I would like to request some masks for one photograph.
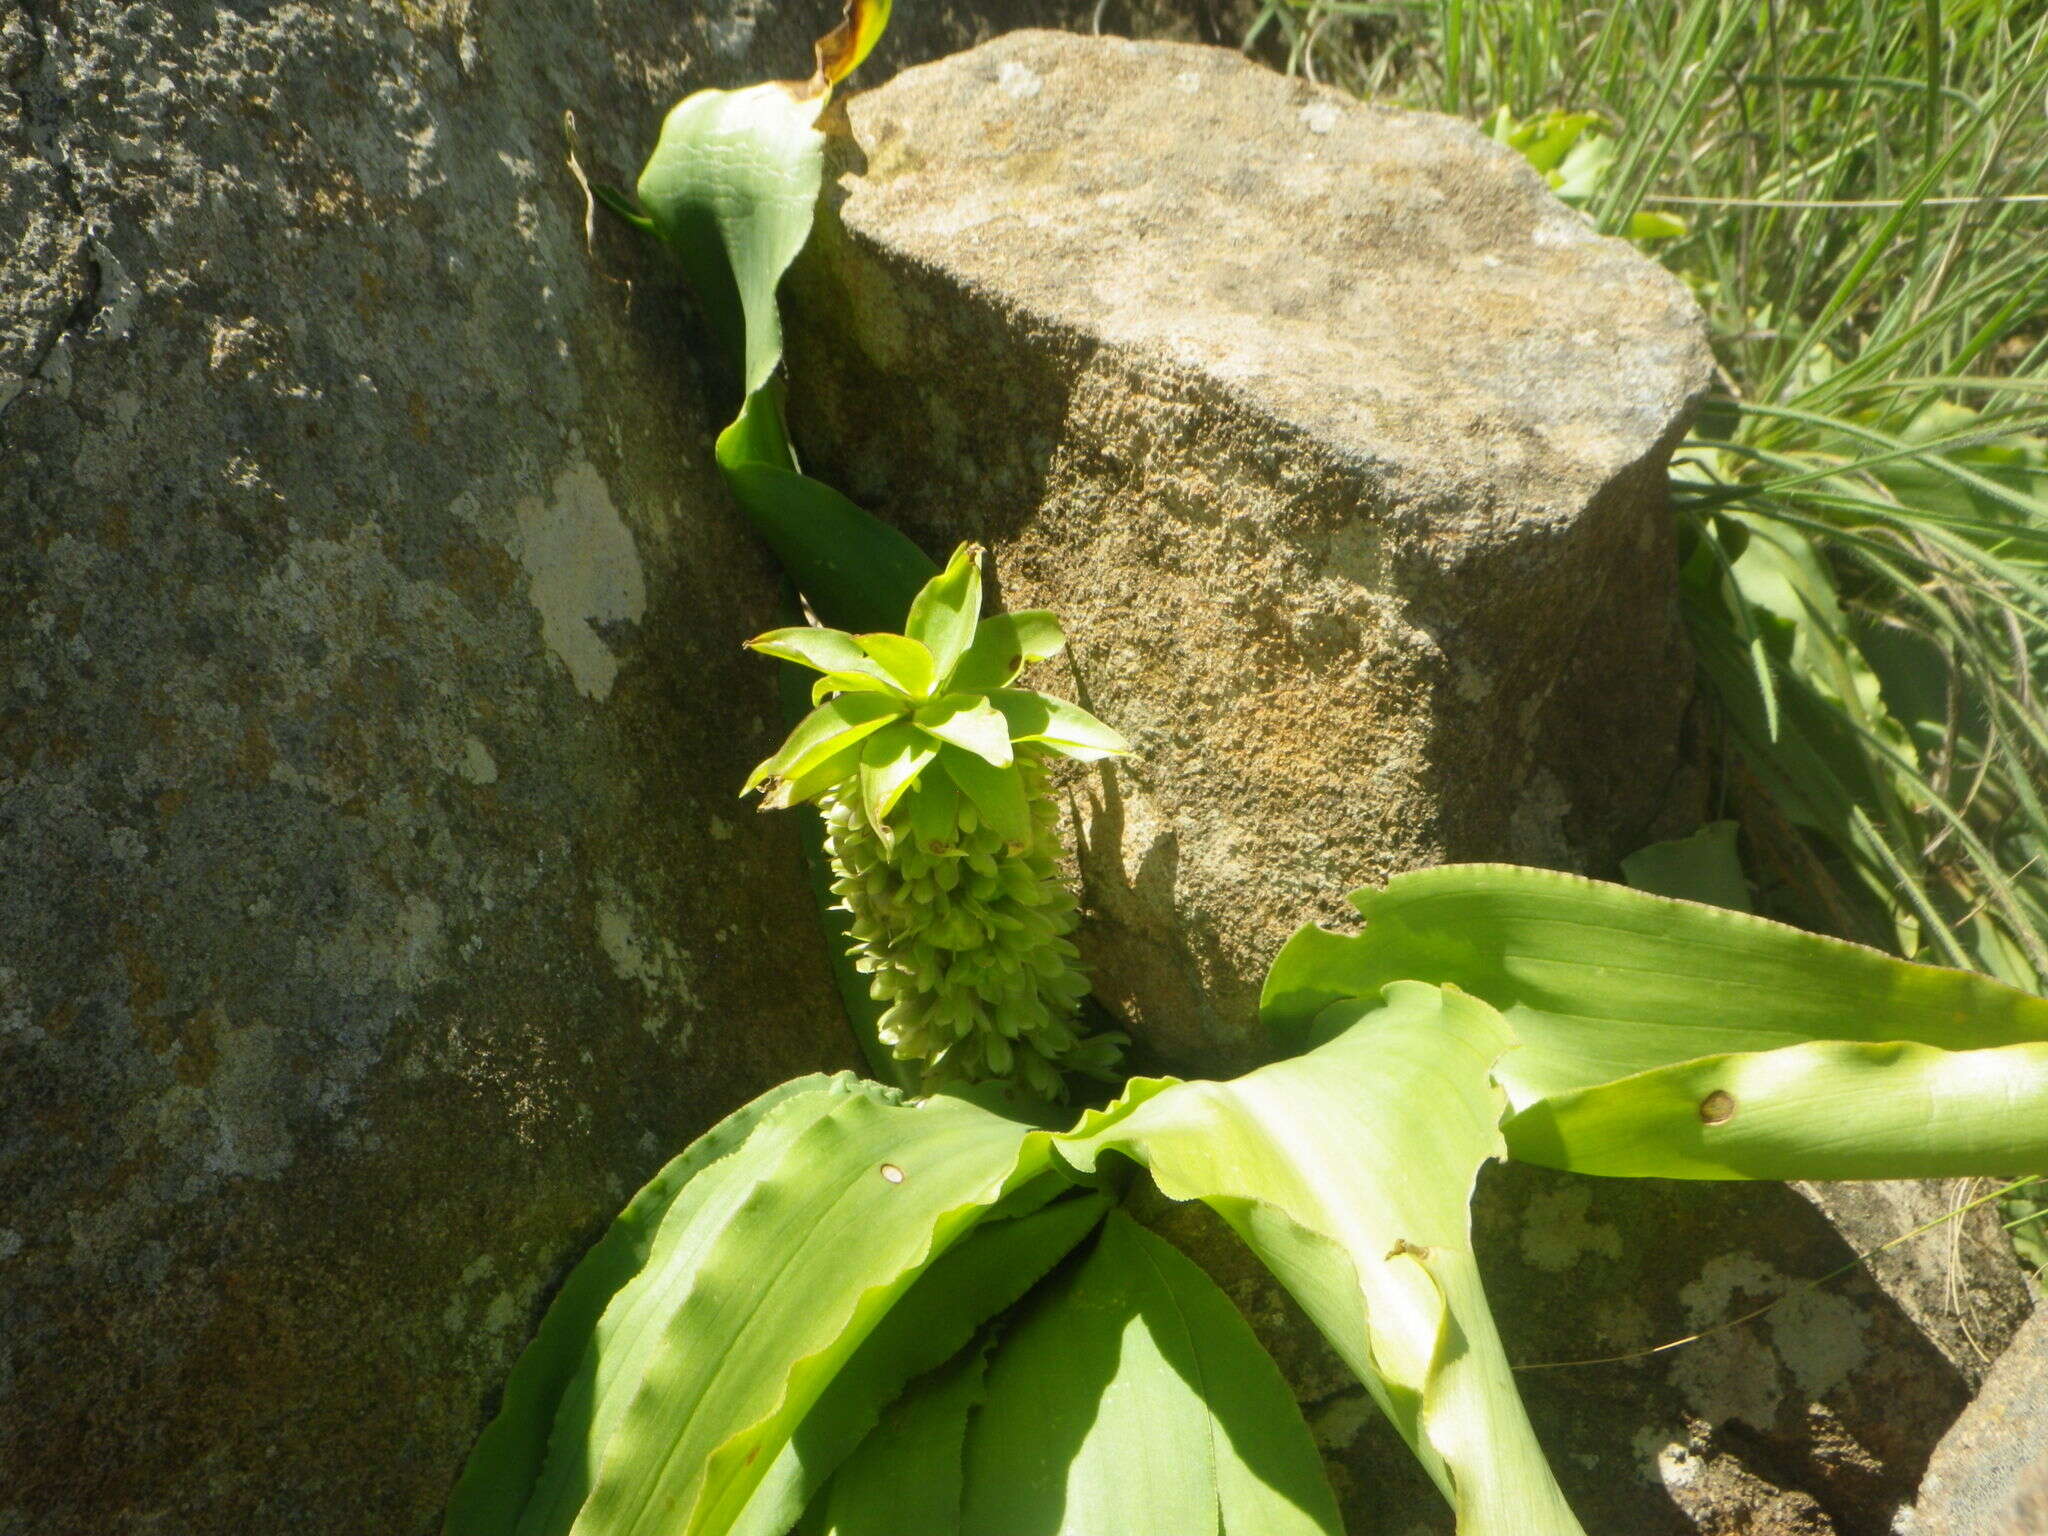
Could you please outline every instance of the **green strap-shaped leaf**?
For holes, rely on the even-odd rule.
[[[841,631],[810,626],[798,626],[773,630],[746,642],[747,648],[762,654],[806,666],[836,681],[841,688],[851,685],[867,691],[893,691],[896,686],[879,665],[874,663],[851,636]]]
[[[1061,1151],[1085,1169],[1110,1150],[1143,1162],[1169,1197],[1202,1200],[1223,1215],[1295,1296],[1381,1405],[1454,1505],[1461,1536],[1565,1536],[1579,1531],[1533,1437],[1483,1295],[1469,1238],[1468,1201],[1480,1165],[1503,1150],[1497,1123],[1504,1103],[1491,1077],[1513,1037],[1493,1009],[1456,991],[1400,981],[1386,988],[1384,1006],[1303,1054],[1227,1083],[1132,1083],[1135,1107],[1111,1106],[1115,1118],[1061,1139]]]
[[[568,1529],[578,1536],[709,1536],[729,1530],[784,1445],[842,1366],[928,1264],[962,1237],[1005,1193],[1039,1173],[1048,1160],[1045,1135],[951,1097],[905,1106],[878,1089],[847,1097],[800,1136],[708,1239],[702,1255],[668,1280],[659,1323],[616,1354],[598,1411],[623,1397],[626,1406],[602,1447],[594,1484],[565,1528],[558,1507],[522,1528],[523,1536]]]
[[[964,1348],[982,1323],[1014,1303],[1100,1222],[1107,1208],[1106,1196],[1085,1192],[1015,1219],[987,1222],[930,1266],[847,1362],[776,1459],[733,1530],[734,1536],[784,1536],[821,1485],[859,1444],[865,1461],[872,1459],[863,1440],[883,1409],[912,1379],[938,1367]],[[951,1505],[957,1520],[959,1463],[956,1439],[952,1475],[955,1490]],[[925,1532],[927,1528],[911,1522],[895,1529]]]
[[[891,1407],[880,1426],[862,1442],[859,1453],[834,1477],[814,1524],[804,1527],[807,1536],[960,1536],[964,1475],[964,1448],[970,1416],[985,1397],[987,1343],[975,1347],[920,1382]]]
[[[1395,877],[1383,891],[1353,894],[1367,923],[1355,937],[1307,927],[1289,940],[1269,972],[1261,1012],[1282,1039],[1299,1038],[1324,1007],[1345,997],[1371,1001],[1390,980],[1416,978],[1458,986],[1501,1010],[1519,1042],[1497,1074],[1517,1113],[1542,1099],[1709,1056],[1769,1051],[1826,1040],[1909,1041],[1957,1052],[2048,1041],[2048,1001],[1977,975],[1919,965],[1743,914],[1654,896],[1565,874],[1505,865],[1448,866]]]
[[[1316,1446],[1278,1370],[1228,1298],[1188,1258],[1117,1211],[1111,1213],[1092,1252],[1070,1275],[1039,1297],[998,1347],[987,1377],[987,1400],[969,1427],[961,1536],[1325,1536],[1342,1529]]]
[[[782,344],[775,290],[809,237],[821,183],[825,138],[814,125],[824,101],[800,95],[782,83],[767,83],[742,90],[697,92],[672,108],[638,182],[638,199],[658,236],[677,253],[722,339],[741,363],[746,396],[766,386],[781,358]]]
[[[1772,1051],[1706,1057],[1538,1101],[1506,1124],[1510,1151],[1518,1158],[1587,1174],[1697,1179],[1884,1179],[2048,1173],[2048,1043],[1954,1053],[1916,1044],[1824,1041]]]
[[[820,705],[800,721],[776,753],[754,768],[742,789],[743,794],[769,778],[795,780],[905,714],[902,703],[885,695],[857,693],[837,697]]]
[[[615,1292],[586,1337],[575,1370],[558,1391],[545,1460],[541,1461],[516,1529],[524,1534],[566,1530],[592,1485],[599,1460],[622,1416],[630,1385],[643,1365],[643,1351],[687,1288],[727,1222],[807,1131],[835,1110],[876,1091],[844,1073],[819,1092],[793,1095],[771,1106],[754,1124],[737,1149],[693,1178],[670,1203],[638,1272]]]
[[[479,1439],[452,1494],[444,1525],[447,1536],[503,1536],[515,1528],[538,1476],[556,1413],[607,1306],[644,1268],[664,1218],[684,1188],[708,1168],[735,1153],[779,1104],[804,1095],[822,1100],[851,1079],[811,1075],[780,1084],[725,1118],[662,1168],[629,1202],[602,1238],[574,1268],[555,1297],[536,1336],[521,1355],[506,1384],[498,1414]]]

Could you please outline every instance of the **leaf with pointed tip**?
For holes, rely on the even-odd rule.
[[[927,1269],[848,1361],[777,1458],[733,1530],[733,1536],[783,1536],[827,1477],[860,1445],[864,1470],[878,1474],[886,1469],[869,1466],[871,1443],[862,1441],[883,1408],[915,1377],[937,1368],[965,1347],[981,1324],[1014,1303],[1102,1220],[1108,1198],[1085,1192],[1011,1219],[987,1221]],[[958,1449],[954,1453],[955,1508],[957,1513]],[[914,1523],[900,1529],[926,1530]]]
[[[882,695],[846,694],[818,706],[797,725],[776,753],[754,768],[740,793],[744,794],[771,777],[791,782],[905,713],[900,702]]]
[[[912,602],[904,634],[926,646],[933,659],[937,683],[943,684],[969,646],[977,626],[982,595],[979,545],[961,544],[943,571],[923,588]]]
[[[1043,609],[994,614],[978,623],[972,643],[955,668],[947,686],[956,691],[986,692],[1009,685],[1027,665],[1058,655],[1065,647],[1065,634],[1054,614]]]
[[[1333,1034],[1315,1036],[1312,1050],[1226,1083],[1134,1081],[1105,1124],[1084,1126],[1058,1144],[1062,1155],[1085,1171],[1112,1150],[1143,1163],[1169,1198],[1202,1200],[1219,1212],[1287,1287],[1380,1404],[1456,1509],[1461,1536],[1579,1536],[1580,1529],[1553,1480],[1524,1413],[1482,1290],[1470,1240],[1468,1202],[1480,1166],[1503,1151],[1498,1124],[1504,1100],[1492,1077],[1514,1040],[1498,1013],[1455,990],[1399,980],[1383,990],[1383,1006]]]
[[[858,634],[855,639],[865,653],[875,661],[906,694],[915,700],[929,699],[934,684],[936,673],[931,653],[923,644],[904,635],[886,632]]]
[[[1110,1213],[1093,1250],[1073,1271],[1030,1302],[1026,1314],[999,1343],[988,1372],[985,1404],[968,1425],[962,1536],[1185,1536],[1327,1536],[1342,1528],[1314,1441],[1277,1367],[1226,1295],[1188,1258],[1117,1210]]]
[[[1017,766],[997,767],[976,755],[949,744],[940,747],[938,763],[983,820],[1010,844],[1028,843],[1032,832],[1030,807]]]
[[[473,1448],[449,1503],[444,1526],[445,1536],[503,1536],[515,1527],[535,1487],[556,1417],[601,1319],[614,1298],[644,1270],[666,1217],[692,1181],[742,1148],[772,1110],[793,1097],[823,1094],[851,1079],[816,1074],[782,1083],[725,1118],[662,1168],[629,1202],[602,1239],[577,1264],[559,1289],[534,1339],[522,1353],[507,1382],[497,1414]],[[697,1188],[701,1196],[726,1175],[722,1173]]]
[[[989,700],[1004,715],[1012,740],[1040,742],[1063,755],[1082,761],[1092,761],[1129,752],[1129,743],[1118,733],[1083,708],[1031,690],[1003,689],[990,693]]]
[[[957,693],[943,696],[920,708],[913,718],[916,725],[932,737],[970,752],[998,768],[1008,767],[1015,758],[1007,719],[983,697]]]
[[[863,747],[859,773],[861,802],[864,813],[875,827],[881,828],[906,790],[915,782],[919,773],[937,757],[937,746],[905,720],[883,728],[868,739]]]
[[[886,672],[865,653],[852,636],[841,631],[810,626],[797,626],[770,631],[746,642],[747,648],[768,656],[802,665],[827,676],[844,675],[877,683],[887,690],[895,686]]]

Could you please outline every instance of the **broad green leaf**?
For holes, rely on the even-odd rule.
[[[1595,1175],[1701,1179],[1891,1179],[2048,1173],[2048,1043],[1970,1051],[1944,1051],[1921,1044],[1828,1041],[1764,1052],[1710,1056],[1539,1101],[1509,1121],[1505,1131],[1513,1157]]]
[[[856,643],[914,700],[929,699],[935,682],[936,672],[931,652],[923,644],[904,635],[887,632],[873,632],[855,636]]]
[[[555,1417],[608,1305],[645,1267],[664,1219],[686,1186],[706,1170],[742,1147],[768,1114],[784,1101],[804,1095],[823,1099],[846,1080],[816,1075],[794,1079],[768,1091],[721,1121],[663,1167],[629,1202],[603,1237],[569,1274],[507,1382],[498,1413],[479,1439],[451,1496],[444,1528],[448,1536],[503,1536],[515,1527],[539,1476]]]
[[[1656,895],[1692,901],[1746,913],[1753,910],[1737,847],[1738,823],[1726,820],[1710,823],[1687,837],[1649,845],[1621,860],[1623,873],[1630,887]]]
[[[1005,718],[985,697],[956,693],[941,697],[919,709],[914,717],[915,724],[939,742],[949,743],[975,755],[997,768],[1008,767],[1014,760],[1011,733]]]
[[[718,460],[743,510],[823,622],[852,632],[901,630],[916,592],[935,570],[933,562],[906,537],[831,488],[798,473],[789,463],[763,462],[743,456],[733,441],[734,427],[719,439]]]
[[[933,657],[936,679],[943,684],[968,648],[977,627],[982,594],[979,545],[963,544],[958,548],[944,571],[925,586],[911,604],[904,634],[924,645]]]
[[[775,295],[781,279],[809,237],[821,184],[825,137],[815,126],[823,101],[801,96],[779,82],[733,91],[702,91],[685,98],[666,117],[655,149],[637,181],[638,200],[659,237],[678,254],[711,319],[741,366],[744,394],[751,395],[768,382],[781,358],[782,340]]]
[[[1130,744],[1120,734],[1080,707],[1031,690],[1001,689],[989,694],[990,702],[1004,714],[1012,740],[1042,742],[1061,754],[1083,762],[1128,753]]]
[[[865,684],[859,691],[894,689],[895,685],[886,672],[867,655],[848,633],[811,626],[797,626],[770,631],[745,643],[747,648],[777,659],[793,662],[826,675],[827,679],[839,678],[838,687]]]
[[[848,694],[833,699],[815,708],[794,729],[776,753],[752,769],[742,789],[742,795],[769,778],[793,780],[892,721],[903,718],[904,710],[901,702],[878,694]]]
[[[1065,647],[1065,635],[1055,616],[1043,609],[994,614],[977,625],[974,639],[954,671],[949,687],[959,691],[986,692],[1009,685],[1027,665],[1058,655]]]
[[[783,1536],[823,1483],[858,1445],[864,1469],[871,1474],[885,1471],[871,1465],[872,1440],[863,1441],[882,1411],[912,1379],[939,1367],[967,1346],[980,1325],[1016,1301],[1099,1223],[1108,1206],[1106,1196],[1086,1192],[1012,1219],[987,1221],[928,1268],[843,1367],[784,1448],[733,1529],[734,1536]],[[953,1509],[957,1520],[959,1453],[957,1436],[952,1457]],[[924,1525],[913,1523],[900,1528],[926,1532]]]
[[[905,791],[937,756],[937,747],[906,721],[898,721],[873,734],[863,746],[859,772],[861,805],[871,824],[881,829]]]
[[[521,1526],[521,1536],[707,1536],[730,1529],[785,1444],[842,1367],[923,1270],[969,1231],[1007,1192],[1028,1182],[1047,1166],[1046,1135],[951,1097],[907,1105],[872,1085],[843,1099],[791,1143],[771,1172],[753,1182],[742,1203],[715,1226],[699,1222],[693,1260],[681,1269],[652,1262],[645,1279],[660,1295],[652,1327],[606,1354],[596,1413],[616,1421],[607,1437],[589,1442],[598,1454],[595,1480],[577,1509],[555,1501]],[[558,1428],[557,1445],[585,1456],[584,1438]]]
[[[2048,1041],[2048,1002],[1978,975],[1923,966],[1748,915],[1646,894],[1572,875],[1506,865],[1462,865],[1398,875],[1383,891],[1352,894],[1366,924],[1357,936],[1304,928],[1287,943],[1268,974],[1261,1014],[1282,1038],[1296,1037],[1334,1000],[1371,999],[1392,979],[1417,978],[1455,985],[1499,1008],[1520,1042],[1497,1072],[1517,1113],[1538,1100],[1703,1057],[1775,1050],[1824,1040],[1907,1041],[1958,1052]]]
[[[914,1386],[889,1409],[882,1422],[831,1482],[817,1522],[806,1529],[806,1536],[960,1536],[964,1473],[964,1450],[970,1416],[984,1399],[988,1341],[983,1341]]]
[[[719,1234],[763,1184],[772,1179],[801,1138],[848,1102],[875,1091],[843,1073],[813,1093],[794,1095],[771,1106],[755,1123],[736,1152],[716,1162],[684,1186],[665,1214],[637,1274],[613,1295],[588,1335],[574,1373],[561,1388],[543,1461],[515,1530],[528,1536],[567,1530],[594,1484],[600,1460],[621,1423],[632,1391],[646,1367],[644,1353],[657,1338],[670,1313],[714,1252]]]
[[[1029,804],[1017,766],[997,767],[974,754],[949,744],[941,746],[938,762],[983,822],[1012,844],[1028,843],[1032,830]]]
[[[902,697],[900,689],[876,669],[878,675],[872,676],[840,672],[828,672],[814,679],[810,691],[810,703],[814,706],[839,693],[854,692],[870,692]]]
[[[865,739],[857,739],[821,759],[794,778],[774,780],[765,790],[760,807],[763,811],[783,809],[811,802],[829,790],[836,789],[858,773],[865,744]]]
[[[1380,1404],[1456,1509],[1460,1536],[1566,1536],[1579,1531],[1535,1443],[1485,1301],[1470,1243],[1468,1202],[1479,1167],[1503,1150],[1498,1124],[1503,1098],[1491,1078],[1513,1038],[1492,1008],[1455,990],[1402,980],[1385,987],[1383,1005],[1318,1040],[1313,1049],[1227,1083],[1135,1081],[1106,1125],[1084,1125],[1059,1146],[1083,1170],[1113,1150],[1143,1163],[1169,1198],[1203,1200],[1224,1217],[1292,1293]]]
[[[999,1343],[986,1380],[986,1402],[969,1426],[961,1536],[1132,1536],[1197,1532],[1233,1536],[1317,1536],[1342,1530],[1316,1447],[1278,1370],[1230,1301],[1198,1267],[1167,1243],[1115,1210],[1085,1261],[1030,1302],[1025,1315]]]

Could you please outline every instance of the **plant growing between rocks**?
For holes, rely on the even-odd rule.
[[[771,806],[818,802],[827,821],[828,899],[849,906],[873,1048],[916,1065],[923,1096],[845,1074],[795,1079],[736,1111],[657,1173],[563,1285],[452,1497],[450,1534],[859,1533],[1218,1532],[1273,1536],[1339,1530],[1336,1506],[1302,1415],[1234,1307],[1201,1270],[1123,1208],[1136,1179],[1213,1208],[1289,1290],[1403,1437],[1471,1536],[1578,1532],[1522,1409],[1472,1253],[1467,1204],[1480,1167],[1497,1156],[1607,1177],[1791,1179],[2048,1172],[2048,1002],[1980,976],[1930,969],[1745,915],[1544,871],[1486,864],[1419,871],[1357,896],[1361,933],[1303,928],[1273,961],[1260,1009],[1282,1058],[1228,1083],[1133,1077],[1113,1101],[1056,1130],[1058,1069],[1107,1070],[1107,1042],[1075,1031],[1069,901],[1055,876],[1050,811],[1036,782],[1043,756],[1113,757],[1122,738],[1077,708],[1009,685],[1060,640],[1050,614],[980,615],[979,552],[963,548],[944,569],[798,467],[782,425],[774,290],[806,234],[822,171],[821,104],[879,35],[888,7],[854,0],[809,86],[700,93],[674,109],[627,214],[678,252],[741,371],[747,397],[717,451],[738,497],[823,625],[787,626],[752,644],[819,673],[788,742],[753,775]]]

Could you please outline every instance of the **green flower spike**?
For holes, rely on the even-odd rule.
[[[1015,1080],[1047,1099],[1063,1096],[1061,1071],[1108,1075],[1124,1042],[1116,1035],[1079,1036],[1074,1015],[1087,986],[1068,935],[1076,923],[1075,898],[1059,879],[1057,818],[1045,781],[1045,759],[1054,754],[1091,762],[1129,750],[1121,735],[1073,704],[1010,685],[1027,664],[1059,654],[1065,635],[1050,612],[1026,611],[981,619],[981,549],[969,543],[914,598],[904,634],[852,634],[816,627],[783,628],[748,641],[748,648],[819,671],[812,710],[775,754],[754,769],[742,793],[764,786],[763,810],[816,801],[825,819],[835,892],[850,915],[855,961],[884,1010],[879,1033],[899,1059],[922,1062],[928,1087],[951,1081]]]

